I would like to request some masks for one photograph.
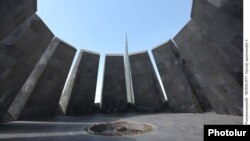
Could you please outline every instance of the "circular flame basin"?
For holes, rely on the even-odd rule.
[[[87,132],[90,134],[102,135],[107,136],[125,136],[141,134],[149,132],[153,130],[153,126],[145,123],[132,123],[124,121],[120,121],[122,122],[116,122],[106,123],[96,124],[91,126],[87,128]]]

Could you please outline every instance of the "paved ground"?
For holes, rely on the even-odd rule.
[[[140,115],[136,114],[114,115],[94,115],[82,117],[59,117],[55,118],[45,121],[18,121],[0,124],[0,140],[15,141],[112,141],[116,140],[131,141],[198,141],[203,141],[203,124],[242,124],[242,117],[235,116],[217,115],[212,113],[200,114],[172,114],[168,113],[166,114],[160,114]],[[91,124],[106,122],[125,121],[123,120],[134,122],[144,122],[148,123],[153,124],[155,128],[152,132],[144,134],[132,136],[120,137],[109,137],[97,135],[90,135],[85,132],[85,128]]]

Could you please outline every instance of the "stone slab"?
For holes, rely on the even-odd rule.
[[[144,52],[134,53],[129,55],[131,67],[131,71],[133,87],[134,92],[135,106],[136,111],[141,112],[155,112],[161,110],[164,103],[165,103],[165,99],[162,91],[160,87],[159,82],[154,71],[152,63],[147,52],[148,51],[142,51]]]
[[[29,18],[37,11],[37,0],[1,0],[0,3],[0,41],[10,34],[13,31],[26,21]]]
[[[61,99],[60,104],[67,115],[73,116],[77,116],[92,113],[94,109],[95,94],[96,90],[97,80],[98,69],[99,65],[100,55],[92,52],[91,51],[81,50],[71,73],[65,89],[62,95]]]
[[[123,112],[127,110],[127,97],[125,79],[124,60],[124,56],[122,55],[115,55],[111,54],[113,55],[106,55],[105,60],[104,72],[103,81],[102,96],[101,103],[101,107],[102,111],[107,112]]]
[[[221,114],[242,115],[243,109],[242,92],[242,88],[231,72],[227,67],[225,62],[229,59],[227,55],[222,48],[221,48],[212,40],[210,40],[203,35],[200,28],[202,28],[195,21],[191,20],[175,37],[174,40],[179,48],[180,53],[181,57],[185,60],[185,66],[193,75],[193,79],[198,83],[199,87],[199,92],[203,93],[208,99],[213,108],[217,113]]]
[[[168,100],[169,105],[173,112],[202,112],[201,104],[203,104],[203,100],[199,102],[196,95],[195,96],[195,92],[193,89],[186,76],[184,65],[175,45],[171,39],[167,43],[163,44],[152,50],[154,58],[155,58],[156,64],[160,74],[163,85],[165,89]]]
[[[48,45],[54,36],[53,34],[43,22],[35,13],[34,15],[30,18],[18,28],[7,36],[6,38],[0,41],[1,46],[0,51],[0,117],[7,112],[8,108],[27,79],[38,61],[48,46]]]
[[[19,114],[19,119],[24,120],[28,120],[37,119],[45,117],[49,117],[54,115],[58,107],[59,102],[63,89],[70,68],[76,52],[76,49],[57,38],[56,37],[53,41],[58,43],[53,45],[55,49],[51,49],[47,52],[51,52],[52,54],[45,67],[40,77],[34,82],[33,87],[34,87],[20,115]],[[45,58],[40,58],[43,59]],[[38,69],[40,68],[35,68]]]

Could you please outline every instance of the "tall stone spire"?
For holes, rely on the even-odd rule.
[[[126,33],[125,49],[124,61],[125,69],[125,75],[126,85],[127,97],[128,103],[130,103],[134,105],[134,98],[133,87],[132,82],[131,71],[129,58],[128,51],[128,46],[127,35]]]

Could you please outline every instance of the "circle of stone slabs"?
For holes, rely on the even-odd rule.
[[[118,122],[114,122],[106,123],[96,124],[91,126],[87,128],[87,132],[90,134],[100,135],[109,136],[128,136],[140,134],[151,132],[153,130],[153,126],[149,124],[143,123],[133,123],[125,121],[120,121]]]

